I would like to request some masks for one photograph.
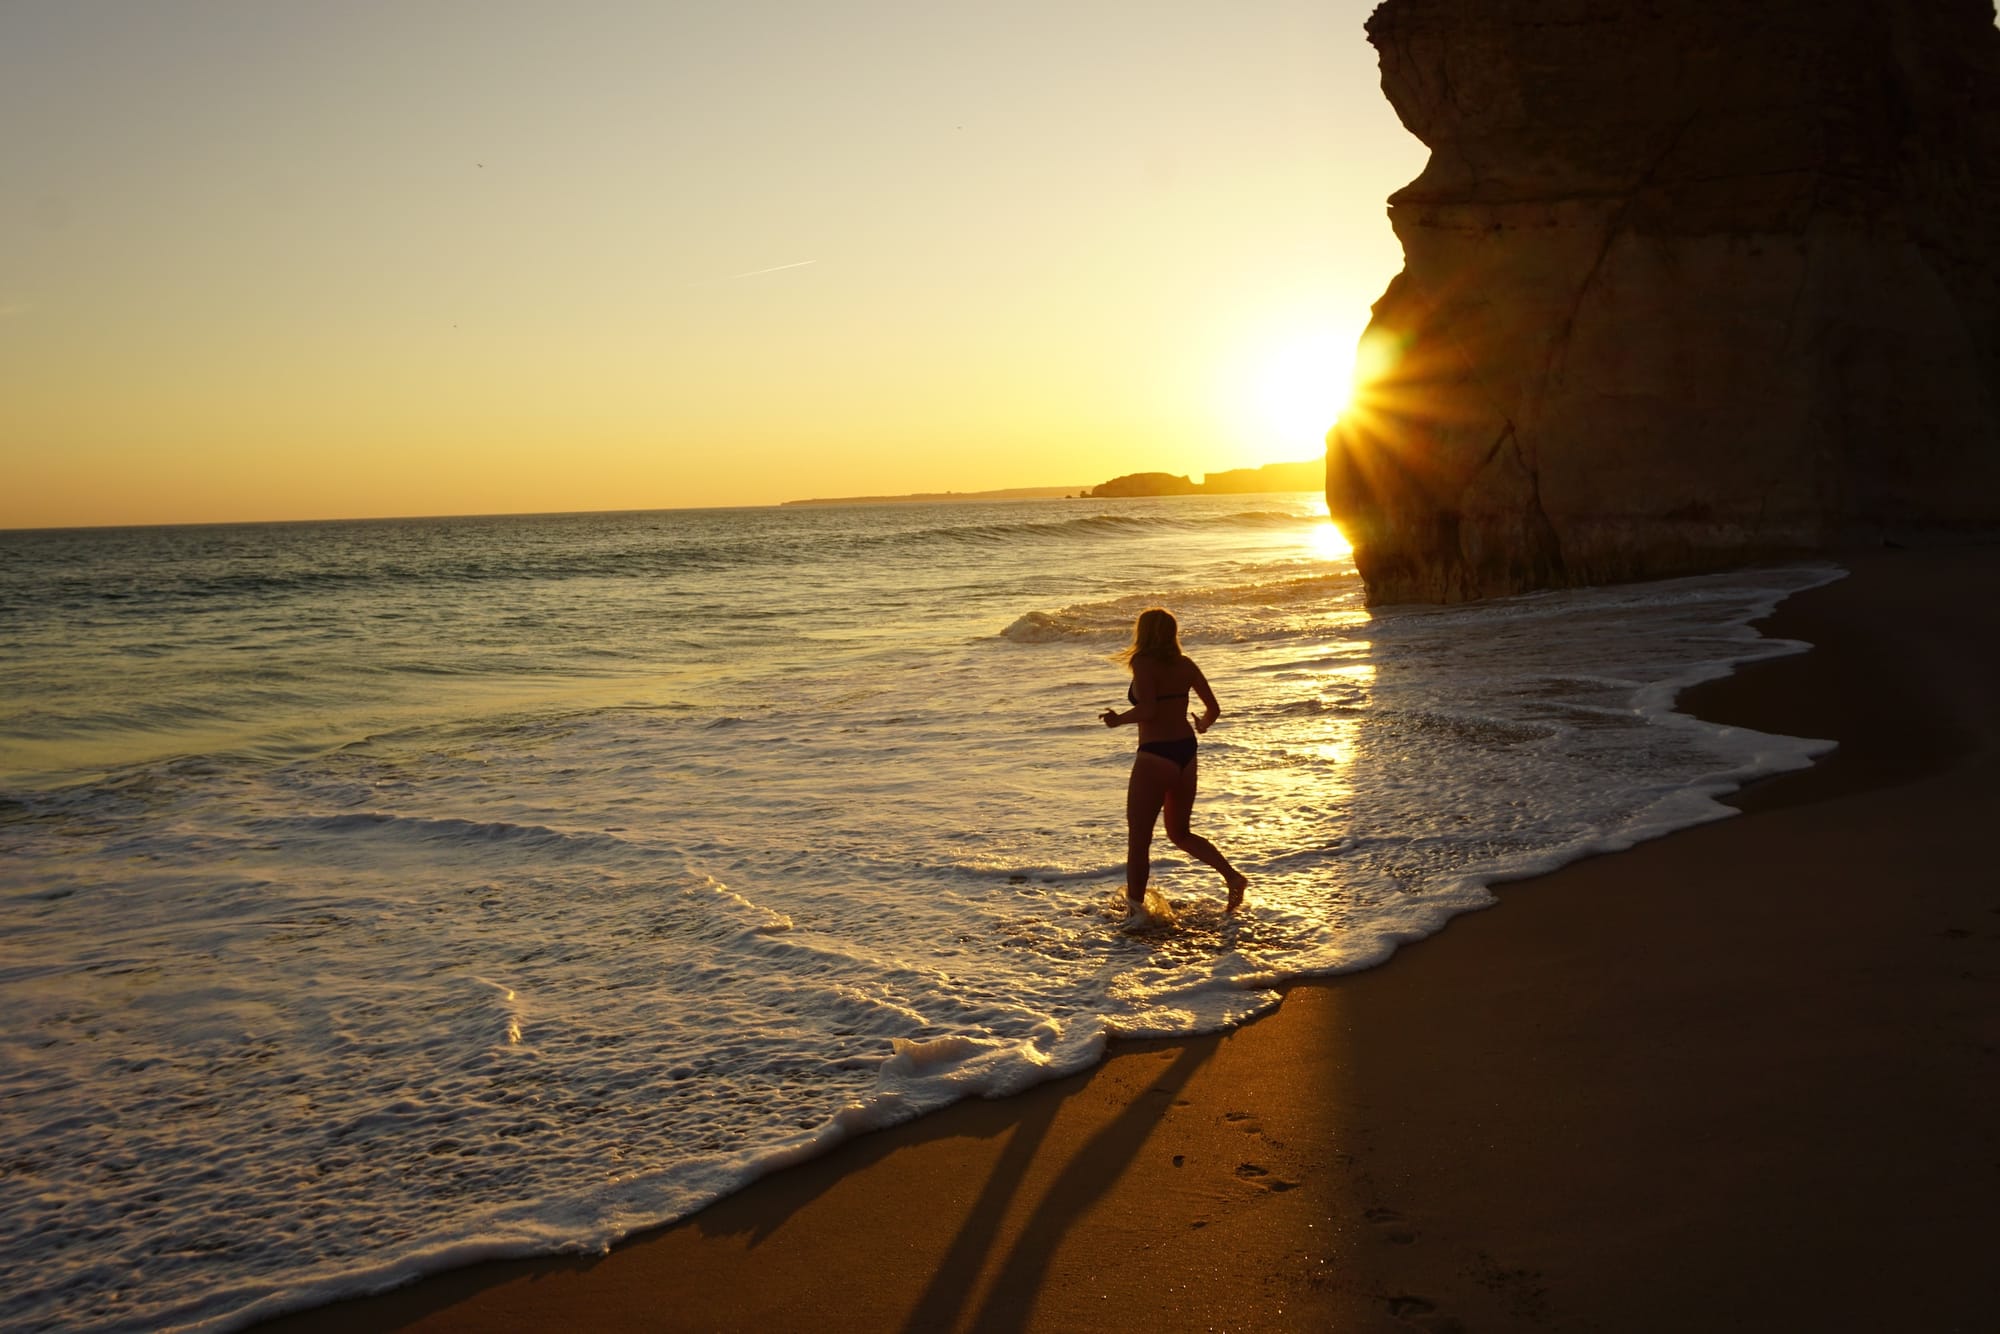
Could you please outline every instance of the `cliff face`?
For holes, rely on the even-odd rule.
[[[1389,200],[1406,267],[1375,306],[1362,360],[1383,367],[1329,439],[1328,497],[1376,602],[1459,600],[1547,586],[1663,576],[1822,548],[1840,540],[1918,525],[2000,521],[2000,36],[1986,0],[1386,0],[1368,22],[1387,97],[1432,154],[1424,174]]]

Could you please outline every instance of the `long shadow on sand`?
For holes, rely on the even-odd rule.
[[[1031,1213],[1019,1226],[1010,1252],[986,1285],[986,1297],[968,1327],[992,1331],[1025,1329],[1032,1317],[1048,1267],[1064,1236],[1120,1178],[1152,1134],[1161,1114],[1212,1052],[1210,1043],[1186,1046],[1169,1067],[1119,1114],[1080,1145],[1070,1161],[1058,1169]],[[1020,1124],[904,1326],[905,1334],[917,1334],[955,1327],[999,1243],[1008,1210],[1062,1105],[1051,1102]]]

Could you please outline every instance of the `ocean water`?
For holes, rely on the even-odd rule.
[[[1714,799],[1753,777],[1805,765],[1825,744],[1718,727],[1671,712],[1681,686],[1799,646],[1758,638],[1748,622],[1837,569],[1792,567],[1445,608],[1370,610],[1313,495],[854,507],[0,533],[0,1108],[0,1327],[221,1328],[486,1256],[600,1248],[843,1139],[971,1095],[998,1096],[1093,1064],[1113,1037],[1210,1032],[1270,1009],[1284,981],[1371,966],[1492,897],[1488,886],[1729,813]],[[1253,878],[1246,911],[1225,917],[1217,877],[1158,841],[1154,882],[1180,911],[1173,929],[1122,931],[1122,793],[1134,736],[1096,721],[1126,686],[1110,655],[1139,609],[1173,607],[1226,712],[1204,743],[1197,824]]]

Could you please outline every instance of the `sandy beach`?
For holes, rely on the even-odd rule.
[[[270,1324],[283,1329],[1083,1330],[1125,1328],[1256,1330],[1966,1330],[1991,1328],[2000,1292],[1990,1254],[2000,1227],[1999,1007],[2000,883],[1987,847],[2000,800],[1999,550],[1875,550],[1847,559],[1852,577],[1790,599],[1764,629],[1817,646],[1690,692],[1683,705],[1713,720],[1842,743],[1820,766],[1740,793],[1742,815],[1502,888],[1497,909],[1464,917],[1375,970],[1292,988],[1279,1012],[1224,1036],[1122,1046],[1098,1069],[1003,1101],[965,1103],[777,1173],[686,1220],[594,1258],[486,1264]]]

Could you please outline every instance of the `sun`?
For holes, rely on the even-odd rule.
[[[1352,396],[1355,358],[1355,341],[1327,330],[1296,335],[1274,347],[1260,360],[1252,393],[1260,421],[1284,447],[1318,448]]]

